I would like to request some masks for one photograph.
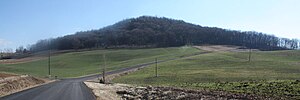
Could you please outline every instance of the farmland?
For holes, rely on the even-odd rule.
[[[238,49],[229,47],[217,46],[213,47],[205,46],[206,50],[213,50],[211,51],[207,51],[192,47],[185,46],[181,47],[158,48],[136,49],[110,49],[86,51],[70,52],[53,54],[51,57],[51,75],[65,78],[70,77],[75,77],[100,73],[104,65],[103,53],[106,57],[107,71],[115,70],[149,62],[153,62],[156,58],[160,61],[177,58],[182,58],[160,63],[158,65],[158,77],[155,77],[155,65],[150,65],[150,66],[123,76],[115,78],[113,82],[119,83],[134,84],[144,86],[152,85],[153,86],[159,86],[176,87],[200,90],[204,89],[233,92],[238,93],[246,93],[264,95],[278,96],[283,97],[288,96],[292,98],[299,98],[299,84],[300,72],[299,68],[300,64],[300,51],[295,50],[273,51],[253,51],[251,57],[251,61],[248,60],[249,54],[246,49]],[[48,61],[47,57],[41,57],[41,59],[15,63],[4,63],[0,64],[0,71],[5,72],[21,74],[27,74],[40,77],[45,77],[48,73]]]
[[[114,79],[114,82],[131,84],[146,85],[163,86],[167,86],[197,89],[205,89],[224,90],[233,92],[250,93],[254,93],[272,95],[299,95],[299,82],[296,80],[300,78],[300,68],[299,70],[300,62],[300,51],[294,50],[288,50],[284,51],[258,51],[252,52],[251,62],[248,61],[248,52],[215,52],[172,61],[162,63],[158,65],[158,77],[155,77],[155,66],[148,67],[133,73]],[[290,87],[289,90],[279,89],[275,88],[284,88],[286,87]],[[244,88],[240,88],[244,84],[246,84]],[[256,90],[260,90],[260,92],[254,91]],[[252,87],[253,91],[250,91]],[[296,83],[292,85],[291,83]],[[260,84],[264,86],[260,86]]]
[[[151,62],[155,60],[155,58],[159,58],[160,60],[164,60],[172,58],[177,58],[186,55],[190,55],[201,51],[197,49],[190,47],[183,46],[183,47],[158,48],[138,49],[113,49],[97,50],[77,52],[73,52],[58,54],[51,56],[51,72],[52,76],[65,77],[75,77],[93,74],[100,73],[104,65],[103,54],[107,55],[106,56],[107,70],[109,71],[127,67],[138,64],[144,63]],[[25,63],[0,64],[0,71],[4,72],[8,72],[20,74],[27,74],[35,76],[44,77],[48,75],[48,59],[44,59],[36,60],[24,62]]]

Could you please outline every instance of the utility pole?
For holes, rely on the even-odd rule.
[[[251,62],[252,49],[252,44],[253,46],[252,41],[253,40],[250,40],[249,51],[249,55],[248,62]]]
[[[48,54],[48,75],[50,79],[51,75],[51,72],[50,69],[51,71],[50,66],[50,60],[51,62],[50,58],[51,52],[50,39],[48,42],[49,49]]]
[[[157,71],[158,67],[157,65],[158,63],[157,58],[155,58],[156,67],[155,68],[155,77],[158,77]]]
[[[104,85],[106,83],[105,80],[106,66],[106,57],[104,53],[103,55],[104,65],[103,70],[103,74],[102,72],[103,76],[102,74],[103,80],[102,79]]]
[[[250,46],[249,52],[249,56],[248,61],[250,62],[251,61],[251,57],[252,51]]]

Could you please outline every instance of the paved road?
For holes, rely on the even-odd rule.
[[[90,75],[92,76],[88,76],[77,78],[65,79],[51,83],[40,86],[34,88],[19,92],[0,98],[0,100],[95,100],[95,96],[91,93],[93,92],[82,82],[84,81],[97,78],[97,77],[101,77],[101,75]],[[107,75],[112,74],[118,73],[138,68],[144,67],[148,65],[154,64],[156,62],[149,62],[151,63],[147,63],[134,66],[127,68],[122,69],[113,71],[107,73]]]
[[[51,83],[40,86],[34,88],[19,92],[0,98],[0,100],[95,100],[95,97],[92,92],[83,82],[84,81],[97,78],[97,77],[101,77],[101,75],[90,75],[92,76],[88,76],[77,78],[65,79]],[[113,71],[106,73],[106,75],[119,73],[130,70],[147,66],[153,64],[155,64],[155,62],[148,62],[150,63],[146,63],[138,65]],[[193,56],[206,53],[208,52],[203,52],[193,55],[185,56],[183,57],[166,60],[162,61],[158,61],[158,63],[164,62],[177,59]]]

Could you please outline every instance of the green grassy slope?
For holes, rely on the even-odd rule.
[[[242,82],[261,81],[271,81],[279,79],[280,80],[285,80],[300,79],[300,51],[294,51],[283,51],[253,52],[252,61],[248,63],[248,53],[244,52],[228,52],[210,53],[173,61],[166,62],[159,64],[158,77],[155,77],[155,66],[148,67],[133,73],[129,74],[125,76],[119,77],[113,80],[115,82],[131,84],[148,85],[171,86],[191,88],[205,88],[222,89],[230,91],[244,91],[240,90],[235,90],[237,85],[229,85],[225,83],[230,82]],[[297,88],[292,88],[293,92],[300,90],[298,85],[293,85]],[[216,83],[223,83],[227,86],[226,88]],[[281,91],[280,93],[286,92],[287,94],[291,92]],[[275,86],[270,88],[276,89],[277,87]],[[284,87],[279,86],[279,88],[284,88]],[[291,81],[289,81],[282,83],[287,83]]]
[[[252,61],[248,63],[248,53],[236,53],[230,52],[216,53],[212,53],[200,55],[188,58],[171,61],[159,64],[159,78],[154,78],[154,66],[150,67],[144,69],[122,77],[116,79],[117,82],[148,84],[174,84],[188,82],[206,82],[229,81],[259,80],[287,79],[300,79],[300,51],[273,51],[271,52],[254,52],[252,56]],[[131,80],[133,81],[126,81]]]
[[[161,60],[179,57],[185,55],[189,55],[200,51],[194,48],[190,47],[173,47],[169,48],[163,48],[141,49],[119,49],[97,50],[91,51],[75,52],[59,54],[51,57],[51,68],[52,76],[67,77],[74,77],[98,73],[102,70],[103,64],[103,54],[106,53],[107,66],[107,70],[113,70],[121,68],[127,67],[138,64],[145,63],[153,61],[157,56]],[[28,74],[36,76],[47,76],[48,72],[48,59],[36,61],[31,62],[16,64],[0,64],[0,72],[9,72],[21,74]]]

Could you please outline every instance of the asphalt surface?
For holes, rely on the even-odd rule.
[[[99,75],[94,75],[86,76],[78,78],[63,79],[59,81],[57,81],[47,84],[36,87],[26,90],[5,96],[1,98],[0,99],[1,100],[95,100],[96,98],[93,94],[91,90],[83,83],[84,81],[94,79],[102,76],[98,74]],[[154,64],[157,62],[148,62],[150,63],[146,63],[138,65],[109,72],[106,73],[106,75],[115,74],[131,70],[133,69],[145,67],[152,64]],[[177,59],[193,56],[206,53],[208,52],[203,52],[198,54],[193,55],[185,56],[178,58],[170,59],[162,61],[158,61],[158,63],[164,62]]]
[[[92,92],[83,82],[84,81],[101,77],[101,75],[97,74],[99,75],[94,75],[77,78],[63,79],[62,80],[43,85],[33,88],[19,92],[0,98],[0,100],[94,100],[96,99]],[[148,63],[137,65],[130,67],[117,70],[105,73],[107,74],[107,75],[119,73],[130,70],[147,66],[153,64],[155,64],[155,62],[152,62]],[[163,62],[165,61],[160,61],[157,63]]]

